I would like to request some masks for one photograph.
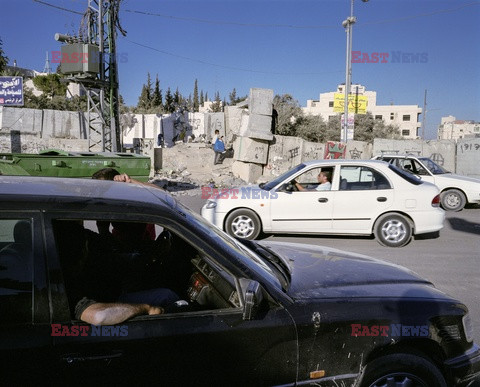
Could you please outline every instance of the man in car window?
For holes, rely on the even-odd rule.
[[[317,178],[318,182],[319,183],[317,187],[313,189],[308,189],[304,187],[299,183],[295,181],[294,183],[296,187],[299,191],[313,191],[311,190],[320,191],[324,191],[331,190],[331,172],[329,171],[323,171],[318,174]]]
[[[94,325],[114,325],[139,315],[155,315],[164,313],[164,306],[169,306],[180,299],[172,290],[166,288],[146,289],[148,290],[125,293],[123,286],[121,264],[116,256],[110,250],[110,245],[106,239],[90,230],[85,229],[81,223],[76,221],[60,221],[55,224],[55,233],[70,307],[75,319],[81,320]]]

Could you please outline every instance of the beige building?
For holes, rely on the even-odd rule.
[[[399,131],[404,138],[409,139],[416,139],[419,135],[418,131],[421,126],[421,122],[419,122],[419,116],[422,112],[422,108],[417,105],[377,105],[377,93],[374,91],[367,91],[365,87],[359,84],[353,84],[351,87],[351,93],[367,97],[367,111],[371,113],[376,119],[382,120],[388,125],[393,125],[399,128]],[[318,101],[312,100],[307,100],[307,106],[302,108],[305,114],[316,115],[320,115],[326,121],[340,113],[334,112],[334,95],[337,93],[344,93],[344,85],[342,84],[337,86],[337,91],[333,92],[321,93]]]
[[[443,117],[441,119],[441,123],[438,128],[438,139],[450,139],[457,140],[463,138],[480,137],[480,122],[476,122],[469,120],[456,120],[456,117],[449,115],[451,116]]]

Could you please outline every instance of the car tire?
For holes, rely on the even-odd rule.
[[[398,214],[385,214],[378,218],[374,227],[374,233],[375,237],[380,244],[389,247],[402,247],[409,243],[412,237],[413,232],[411,223],[405,216]]]
[[[358,387],[403,386],[416,387],[447,387],[446,382],[438,367],[430,360],[422,356],[404,353],[398,353],[383,356],[374,360],[366,365],[361,374],[359,379],[355,385]]]
[[[259,218],[256,213],[251,210],[247,209],[237,209],[228,215],[226,219],[225,226],[226,232],[230,235],[236,238],[241,239],[252,240],[258,237],[261,231],[261,223]]]
[[[441,195],[441,205],[444,210],[449,211],[454,211],[456,212],[461,210],[465,207],[466,203],[466,198],[464,194],[460,190],[456,189],[449,189],[442,192]]]

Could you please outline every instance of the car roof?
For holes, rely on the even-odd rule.
[[[409,157],[418,158],[426,158],[426,156],[417,155],[411,154],[395,154],[384,153],[374,156],[377,157],[381,157],[400,158],[405,158]]]
[[[22,202],[26,204],[34,202],[42,202],[52,207],[60,202],[90,202],[98,201],[116,203],[123,203],[128,202],[140,205],[149,205],[153,203],[170,207],[175,201],[168,193],[159,188],[149,187],[145,185],[131,184],[119,182],[89,179],[30,176],[10,176],[0,175],[0,206],[5,207],[5,203]]]
[[[307,166],[328,164],[329,165],[336,165],[340,164],[345,165],[356,165],[360,164],[376,166],[382,166],[386,165],[384,161],[380,160],[374,160],[354,159],[328,159],[324,160],[313,160],[302,163]]]

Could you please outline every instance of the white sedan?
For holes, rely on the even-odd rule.
[[[290,233],[348,235],[374,235],[383,246],[400,247],[406,245],[414,234],[436,233],[443,227],[445,212],[439,208],[440,202],[439,189],[433,184],[426,182],[386,162],[369,160],[322,160],[307,162],[299,165],[273,180],[262,184],[222,190],[217,190],[207,187],[203,188],[202,197],[208,199],[201,212],[202,216],[234,237],[245,239],[256,239],[262,231],[266,233]],[[319,183],[318,176],[321,172],[326,173],[331,179],[331,190],[317,190]]]
[[[441,205],[445,210],[452,211],[459,211],[463,209],[467,203],[472,204],[480,204],[480,179],[477,179],[452,173],[446,170],[427,157],[418,157],[411,155],[393,155],[383,154],[374,157],[374,159],[383,160],[418,176],[423,180],[437,185],[441,193]]]

